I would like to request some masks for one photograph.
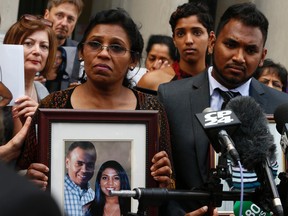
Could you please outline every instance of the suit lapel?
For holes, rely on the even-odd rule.
[[[252,78],[249,91],[249,96],[253,97],[257,102],[258,103],[259,103],[261,107],[265,107],[267,106],[267,102],[268,102],[266,97],[265,96],[265,92],[263,88],[260,84],[256,79]]]
[[[192,125],[194,137],[194,141],[196,150],[196,154],[198,163],[199,170],[200,170],[203,182],[204,181],[205,181],[207,177],[207,170],[202,168],[207,166],[208,162],[207,160],[203,160],[203,158],[207,159],[207,154],[209,145],[208,144],[208,140],[204,130],[203,129],[201,125],[198,121],[195,115],[197,113],[202,113],[204,109],[210,106],[210,96],[207,70],[204,71],[204,72],[200,74],[196,77],[194,77],[192,85],[192,91],[190,91],[190,105],[192,112]],[[201,161],[204,161],[204,164],[201,164]],[[207,145],[204,144],[207,143]]]
[[[206,108],[210,106],[210,95],[209,88],[207,71],[206,71],[195,77],[194,81],[192,85],[192,89],[193,89],[191,92],[190,101],[192,110],[198,111],[197,113],[201,112]]]

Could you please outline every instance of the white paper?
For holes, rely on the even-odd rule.
[[[9,106],[11,106],[15,104],[15,100],[20,97],[25,95],[24,72],[24,53],[23,46],[21,45],[6,45],[1,44],[0,47],[0,65],[1,69],[0,80],[5,86],[9,89],[13,96],[13,98],[9,104]]]

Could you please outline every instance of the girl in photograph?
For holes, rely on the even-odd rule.
[[[113,160],[109,160],[102,164],[99,170],[96,178],[95,187],[95,199],[88,204],[88,210],[85,216],[114,216],[127,215],[130,210],[130,202],[131,198],[126,198],[115,196],[110,196],[109,193],[110,190],[117,190],[115,191],[124,190],[130,190],[130,185],[128,177],[126,172],[122,166],[118,162]]]

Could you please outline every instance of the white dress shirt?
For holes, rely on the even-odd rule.
[[[216,91],[214,90],[217,88],[221,89],[223,91],[227,91],[238,92],[242,95],[240,96],[249,96],[249,91],[251,80],[251,78],[243,84],[240,86],[234,89],[228,89],[221,84],[212,76],[212,72],[213,66],[212,66],[208,68],[208,76],[210,92],[210,107],[214,110],[216,111],[221,110],[221,106],[223,102],[223,100],[220,94]]]

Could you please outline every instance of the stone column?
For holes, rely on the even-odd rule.
[[[0,0],[0,13],[1,17],[0,34],[0,43],[2,43],[4,36],[6,32],[12,24],[16,22],[17,20],[18,10],[19,4],[19,0],[14,0],[10,1],[4,0]]]

